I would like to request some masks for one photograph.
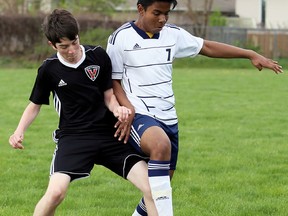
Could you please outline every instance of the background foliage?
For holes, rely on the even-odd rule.
[[[87,12],[97,12],[103,15],[109,15],[113,11],[114,11],[117,6],[125,2],[124,0],[68,0],[0,0],[0,12],[3,14],[7,14],[12,15],[10,14],[35,15],[41,13],[41,7],[45,4],[51,4],[53,8],[64,8],[74,12],[74,13]]]

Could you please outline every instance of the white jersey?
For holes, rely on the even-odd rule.
[[[110,36],[108,41],[107,52],[111,59],[112,65],[112,79],[121,80],[122,86],[129,100],[134,107],[136,113],[152,116],[157,119],[168,125],[176,124],[178,122],[175,107],[175,100],[172,85],[172,61],[176,58],[195,56],[199,53],[203,45],[203,39],[194,36],[183,29],[173,25],[166,24],[162,30],[151,38],[143,31],[136,26],[133,21],[123,25]]]

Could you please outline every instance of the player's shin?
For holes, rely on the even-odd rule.
[[[158,216],[173,216],[172,197],[172,191],[170,181],[169,171],[170,163],[169,161],[156,161],[150,160],[148,163],[148,172],[149,182],[153,199],[158,212]]]

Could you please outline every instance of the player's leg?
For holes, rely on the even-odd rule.
[[[141,207],[146,208],[143,211],[148,213],[149,216],[158,216],[158,214],[152,197],[150,187],[148,180],[147,165],[147,163],[143,161],[140,161],[134,165],[131,169],[127,176],[127,179],[143,192],[143,194],[146,206],[144,205]],[[141,211],[140,208],[138,211],[142,212]]]
[[[94,165],[95,152],[92,148],[91,151],[83,151],[83,149],[87,149],[92,146],[93,146],[94,140],[89,139],[89,137],[75,135],[73,136],[64,136],[58,140],[53,156],[50,169],[50,178],[47,190],[36,206],[34,212],[34,216],[49,216],[54,215],[57,207],[62,201],[64,199],[70,182],[74,180],[90,176],[90,172]],[[79,170],[83,170],[80,173]]]
[[[131,135],[130,143],[138,150],[143,152],[147,155],[150,155],[149,168],[149,179],[151,187],[152,192],[157,191],[158,193],[157,187],[160,181],[164,184],[163,188],[167,189],[167,191],[170,197],[168,207],[171,206],[170,208],[166,208],[162,211],[166,212],[158,215],[170,215],[166,211],[173,213],[172,202],[172,196],[171,187],[169,181],[172,177],[176,168],[177,159],[178,153],[178,124],[168,126],[150,117],[136,114],[133,124]],[[145,209],[145,204],[142,198],[133,215],[137,216],[139,215],[146,216]],[[161,196],[160,198],[155,200],[161,200]],[[162,207],[158,206],[157,208],[159,209]],[[158,201],[159,205],[162,202]],[[171,155],[166,155],[169,153]],[[167,159],[170,158],[170,161]]]
[[[108,136],[106,140],[102,145],[101,150],[101,157],[95,160],[96,164],[102,165],[111,170],[115,173],[132,182],[136,187],[140,189],[143,193],[144,198],[147,203],[147,210],[151,216],[158,216],[157,211],[155,208],[155,205],[151,195],[150,186],[148,181],[147,164],[143,159],[147,160],[149,158],[146,156],[140,155],[132,146],[128,144],[124,144],[112,136]]]
[[[152,195],[154,201],[158,212],[160,216],[169,216],[173,215],[172,200],[172,192],[169,173],[170,166],[171,148],[171,144],[169,138],[162,128],[157,126],[152,126],[145,131],[141,137],[140,145],[143,152],[150,155],[150,159],[148,163],[148,177]]]
[[[71,179],[69,175],[60,173],[54,173],[50,178],[49,184],[47,189],[44,195],[37,204],[34,211],[34,216],[53,216],[57,207],[63,200],[64,199]]]
[[[168,216],[173,215],[172,200],[172,193],[169,174],[170,167],[171,149],[171,145],[170,140],[165,131],[161,128],[161,124],[154,119],[148,116],[136,114],[131,132],[131,137],[128,141],[137,149],[150,157],[148,164],[148,174],[149,182],[154,201],[159,215]],[[141,207],[144,203],[141,201],[137,208]]]
[[[146,198],[144,202],[144,198],[141,198],[141,199],[134,212],[132,215],[133,216],[144,216],[151,215],[147,212],[146,203]],[[170,170],[170,180],[171,182],[174,172],[174,170]],[[159,216],[161,215],[160,213]]]

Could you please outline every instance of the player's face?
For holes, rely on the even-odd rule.
[[[141,29],[147,32],[154,33],[152,34],[159,33],[162,29],[163,27],[166,23],[169,17],[169,14],[171,10],[171,3],[165,2],[154,2],[151,6],[147,7],[147,8],[146,12],[142,6],[143,5],[138,5],[138,10],[140,15],[139,20],[139,24]]]
[[[71,41],[67,38],[62,38],[60,39],[60,43],[56,43],[54,49],[58,51],[61,56],[69,63],[76,63],[81,59],[82,55],[82,49],[81,49],[78,36],[76,36],[76,39]]]

